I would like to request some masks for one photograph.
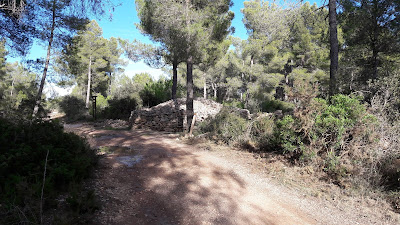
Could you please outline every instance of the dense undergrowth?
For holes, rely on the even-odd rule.
[[[213,118],[207,120],[199,125],[199,133],[206,133],[212,140],[258,152],[284,155],[288,163],[294,166],[303,166],[312,167],[316,174],[323,174],[321,179],[337,184],[342,188],[350,188],[354,189],[365,188],[382,192],[397,210],[399,206],[400,173],[397,162],[400,155],[397,146],[386,146],[398,141],[394,138],[387,139],[381,129],[384,124],[381,120],[381,116],[376,113],[372,114],[372,109],[363,104],[359,97],[342,95],[332,96],[330,103],[323,99],[310,96],[298,103],[293,111],[281,115],[272,113],[254,115],[252,120],[243,119],[239,115],[224,109]],[[388,126],[384,129],[388,131]],[[392,124],[391,129],[395,128]]]
[[[119,119],[128,120],[131,112],[137,108],[138,104],[136,99],[134,98],[127,97],[119,99],[107,98],[99,94],[97,98],[96,109],[96,118],[101,119]],[[93,109],[91,105],[89,109],[85,109],[85,104],[83,100],[78,98],[74,96],[66,96],[61,98],[58,104],[61,111],[65,113],[65,119],[70,122],[81,120],[91,120],[93,117]]]
[[[95,205],[88,204],[93,196],[83,194],[81,186],[83,179],[88,177],[97,160],[95,152],[91,149],[86,141],[74,134],[64,132],[62,126],[57,122],[48,121],[20,122],[15,123],[1,118],[0,125],[0,224],[26,224],[30,223],[37,224],[42,220],[52,223],[60,216],[70,213],[67,221],[71,223],[77,223],[73,220],[80,214],[94,209]],[[43,219],[42,215],[59,206],[59,197],[61,193],[67,196],[68,209],[60,215],[55,215],[50,218]],[[43,186],[44,176],[45,181]]]

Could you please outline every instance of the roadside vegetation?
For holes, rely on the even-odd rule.
[[[197,125],[195,133],[218,143],[252,151],[266,158],[275,157],[294,168],[299,168],[325,182],[360,195],[377,195],[390,203],[397,213],[400,209],[400,46],[399,2],[388,0],[376,1],[364,0],[329,1],[329,9],[307,3],[291,4],[252,0],[244,2],[243,19],[248,35],[246,41],[234,36],[232,0],[194,1],[136,0],[135,4],[140,22],[136,27],[157,45],[146,44],[136,40],[125,40],[118,37],[104,38],[101,28],[96,21],[88,18],[114,11],[113,1],[86,0],[78,1],[44,0],[28,1],[3,1],[0,5],[0,25],[6,29],[0,29],[0,223],[56,223],[67,224],[86,223],[78,220],[98,207],[94,193],[84,187],[83,183],[96,163],[95,153],[81,137],[63,131],[62,122],[93,121],[92,97],[97,96],[97,119],[128,119],[132,110],[153,106],[171,99],[186,98],[186,122],[190,126],[193,116],[193,98],[213,99],[227,107],[217,115]],[[140,61],[165,72],[165,76],[155,77],[147,73],[128,75],[123,71],[129,60],[135,62]],[[33,42],[39,42],[48,48],[47,55],[35,60],[24,60]],[[59,96],[49,88],[45,95],[44,90],[52,85],[73,89],[67,96]],[[251,121],[233,112],[229,107],[244,108],[252,114]],[[61,112],[66,116],[59,122],[48,117],[51,112]],[[9,62],[9,56],[21,56],[21,62]],[[61,204],[66,214],[52,213]]]
[[[300,170],[325,182],[334,184],[356,197],[367,196],[375,199],[379,198],[390,203],[395,211],[399,212],[400,204],[399,199],[400,195],[399,186],[400,175],[399,164],[400,151],[398,141],[399,120],[391,121],[387,118],[392,116],[385,114],[382,102],[379,102],[379,95],[375,96],[372,105],[363,102],[359,96],[354,95],[350,96],[339,94],[332,97],[330,103],[321,98],[312,98],[296,105],[294,110],[285,114],[267,113],[261,113],[253,114],[252,120],[243,119],[240,115],[224,109],[213,118],[208,119],[200,124],[197,131],[197,135],[202,135],[213,141],[256,153],[267,160],[277,158],[284,162],[278,170],[284,170],[286,164],[294,168],[299,166]]]

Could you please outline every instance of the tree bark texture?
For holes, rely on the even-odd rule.
[[[190,43],[191,45],[190,37],[190,33],[188,39],[188,45],[186,50],[187,52],[187,92],[186,107],[187,127],[187,132],[190,132],[190,126],[191,126],[194,114],[193,101],[193,57],[191,54],[191,48]],[[190,25],[189,11],[190,5],[190,0],[186,0],[186,24],[188,28]]]
[[[87,92],[86,101],[86,108],[89,108],[90,95],[91,85],[91,55],[89,58],[89,62],[88,77]]]
[[[329,22],[330,44],[330,79],[329,96],[332,97],[335,93],[336,95],[337,89],[336,80],[338,68],[338,52],[339,50],[337,32],[337,21],[336,4],[336,0],[329,0]]]
[[[175,59],[173,62],[173,76],[172,93],[172,99],[176,99],[177,87],[177,71],[178,63]]]
[[[189,56],[187,60],[187,94],[186,105],[187,125],[187,131],[189,132],[192,122],[194,113],[193,102],[193,73],[192,75],[193,67],[192,56]]]
[[[41,98],[43,91],[44,86],[46,78],[50,60],[51,52],[52,45],[54,37],[55,22],[56,16],[56,4],[55,0],[53,1],[52,16],[52,23],[50,36],[49,40],[48,45],[46,60],[41,81],[35,103],[34,110],[33,108],[32,118],[35,118],[37,115],[41,102]]]

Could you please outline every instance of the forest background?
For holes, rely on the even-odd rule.
[[[294,166],[311,167],[310,171],[341,187],[377,191],[394,206],[395,211],[399,209],[400,150],[399,146],[400,78],[399,62],[400,50],[400,4],[394,0],[349,0],[320,2],[316,5],[303,2],[232,1],[228,0],[198,1],[137,0],[128,7],[118,6],[119,2],[104,0],[84,0],[80,1],[54,0],[26,1],[1,1],[0,91],[1,141],[1,188],[6,194],[1,197],[3,211],[16,210],[15,206],[39,205],[40,212],[33,212],[32,219],[42,215],[43,193],[54,197],[64,186],[81,182],[94,162],[93,153],[84,141],[74,141],[76,146],[66,146],[71,140],[80,139],[72,134],[64,134],[57,121],[50,122],[43,120],[50,111],[63,111],[66,121],[91,120],[91,97],[96,94],[99,117],[103,119],[128,119],[130,111],[143,107],[151,107],[174,98],[186,98],[187,125],[192,123],[194,98],[209,98],[221,103],[226,107],[246,108],[254,117],[249,121],[225,109],[214,118],[199,124],[198,133],[218,142],[258,152],[280,154]],[[71,93],[61,97],[47,88],[47,97],[44,90],[52,84],[64,88],[71,87]],[[41,182],[42,170],[46,171],[49,152],[51,157],[49,180]],[[105,16],[114,18],[118,23],[95,20]],[[54,137],[47,137],[49,130],[53,130]],[[137,66],[139,73],[134,72],[132,66]],[[16,140],[13,144],[6,140]],[[23,159],[16,163],[15,158]]]

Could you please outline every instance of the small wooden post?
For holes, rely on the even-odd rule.
[[[95,96],[92,96],[92,104],[93,110],[92,108],[93,112],[93,117],[95,121],[96,119],[96,100],[97,96],[93,95]]]

